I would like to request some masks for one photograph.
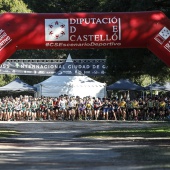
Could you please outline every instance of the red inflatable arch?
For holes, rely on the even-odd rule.
[[[42,14],[32,13],[27,14],[19,13],[5,13],[0,15],[0,63],[2,63],[14,53],[17,49],[67,49],[112,48],[147,48],[150,50],[170,67],[170,21],[161,11],[150,11],[152,12],[110,13],[68,13]]]

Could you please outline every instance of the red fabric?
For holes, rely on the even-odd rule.
[[[7,59],[18,49],[86,49],[93,48],[91,49],[100,48],[147,48],[150,50],[169,66],[170,66],[170,36],[166,35],[170,32],[170,21],[162,12],[156,11],[151,12],[111,13],[74,13],[40,14],[34,13],[27,14],[19,13],[5,13],[0,15],[0,63],[4,62]]]

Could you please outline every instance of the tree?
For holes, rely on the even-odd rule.
[[[0,13],[9,12],[22,12],[26,13],[27,12],[31,12],[31,10],[27,8],[27,5],[21,0],[1,0],[0,3]],[[0,75],[0,86],[2,86],[8,83],[16,77],[17,76],[11,75]]]
[[[142,76],[151,76],[158,80],[159,81],[165,81],[170,73],[170,69],[158,58],[148,50],[146,49],[114,49],[109,52],[107,58],[107,74],[113,76],[115,81],[121,78],[128,78],[134,80],[138,80]]]
[[[27,9],[27,5],[21,0],[1,0],[0,3],[0,13],[9,12],[21,12],[26,13],[26,12],[28,13],[32,11],[28,8]]]
[[[98,0],[97,1],[87,0],[83,1],[77,0],[71,1],[73,0],[52,0],[44,1],[40,3],[39,1],[33,0],[32,1],[28,0],[24,0],[25,3],[28,4],[29,8],[33,10],[35,12],[42,13],[60,13],[81,12],[95,12],[95,7],[99,5]]]

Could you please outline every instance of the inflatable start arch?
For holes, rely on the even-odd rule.
[[[0,63],[2,63],[14,53],[17,49],[73,49],[106,48],[147,48],[150,50],[170,67],[170,21],[161,11],[152,11],[150,12],[112,13],[59,13],[55,14],[31,13],[27,14],[19,13],[5,13],[0,15]]]

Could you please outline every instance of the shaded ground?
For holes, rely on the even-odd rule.
[[[108,137],[104,138],[100,137],[95,138],[87,137],[77,137],[83,134],[98,131],[118,129],[139,128],[149,128],[161,126],[164,123],[169,124],[165,122],[128,122],[96,121],[80,121],[76,122],[0,122],[0,129],[7,129],[19,131],[20,135],[14,135],[10,137],[0,138],[0,169],[11,169],[15,170],[26,169],[32,170],[37,169],[45,170],[46,169],[51,170],[55,169],[70,170],[80,170],[85,169],[96,170],[115,169],[119,170],[138,169],[145,169],[143,170],[151,169],[155,170],[170,169],[170,137],[141,137],[135,136],[121,137]]]

